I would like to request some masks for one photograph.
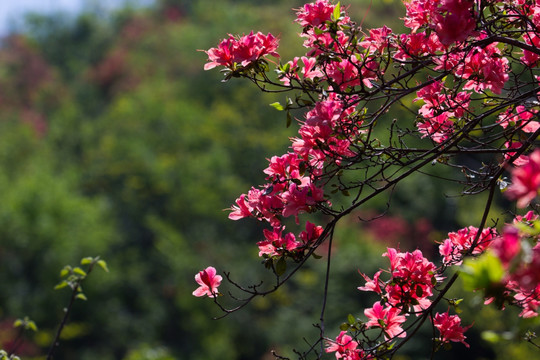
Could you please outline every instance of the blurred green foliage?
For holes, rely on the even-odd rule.
[[[24,359],[40,359],[53,337],[67,299],[66,292],[52,290],[64,265],[86,256],[100,256],[107,260],[111,272],[95,274],[84,283],[88,301],[77,303],[54,359],[122,359],[126,360],[215,359],[266,359],[273,348],[278,354],[293,356],[292,348],[303,350],[302,339],[316,338],[319,330],[312,326],[320,316],[326,257],[308,265],[293,281],[271,296],[260,298],[240,312],[216,321],[210,318],[221,315],[210,299],[197,299],[190,294],[197,287],[192,276],[210,263],[221,271],[231,271],[234,280],[247,285],[271,279],[260,264],[255,243],[259,240],[261,229],[255,222],[231,222],[225,211],[239,194],[264,181],[265,158],[286,152],[295,127],[286,128],[284,115],[267,105],[283,99],[281,95],[259,93],[251,84],[234,81],[222,84],[219,72],[202,72],[206,56],[198,49],[208,49],[229,33],[247,33],[253,29],[280,34],[283,59],[300,54],[302,42],[290,8],[302,6],[302,1],[192,1],[160,0],[153,8],[144,10],[124,9],[104,19],[96,12],[66,19],[58,15],[33,15],[28,18],[27,33],[6,38],[0,51],[0,278],[0,345],[5,346],[11,333],[2,326],[28,314],[41,330],[18,349]],[[413,222],[421,218],[434,226],[422,229],[423,251],[432,252],[437,248],[428,241],[445,238],[443,233],[462,223],[454,217],[456,210],[467,208],[455,199],[445,198],[442,184],[417,175],[394,192],[390,220],[401,225],[393,239],[381,239],[377,228],[357,220],[370,214],[357,214],[339,229],[333,247],[332,273],[326,329],[338,329],[348,312],[371,305],[373,299],[355,289],[364,284],[358,270],[370,276],[387,262],[380,256],[385,246],[419,247],[420,232]],[[399,30],[403,6],[396,1],[351,1],[351,17],[364,20],[365,28],[386,25]],[[500,346],[482,341],[475,324],[477,339],[469,341],[473,347],[502,349],[509,357],[533,356],[524,345]],[[412,342],[402,359],[428,355],[430,332]],[[387,198],[371,202],[372,211],[385,211]],[[498,353],[489,351],[477,358],[495,358]],[[224,283],[222,291],[235,292],[235,288]],[[418,202],[414,195],[421,191],[425,196]],[[390,119],[408,114],[388,114]]]

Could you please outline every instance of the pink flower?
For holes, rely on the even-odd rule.
[[[537,54],[527,50],[523,50],[523,55],[521,59],[522,62],[529,67],[535,67],[540,59],[540,56]],[[540,37],[534,33],[529,33],[523,34],[523,38],[526,44],[536,47],[540,47]]]
[[[362,287],[358,287],[358,290],[363,291],[372,291],[377,293],[380,294],[382,293],[379,281],[379,278],[382,271],[378,271],[374,276],[373,280],[371,279],[366,275],[362,273],[360,273],[363,278],[364,278],[366,282],[364,286]]]
[[[366,37],[359,45],[367,49],[370,54],[376,52],[383,53],[384,49],[390,46],[389,39],[390,34],[391,36],[392,30],[384,25],[382,28],[372,29],[369,32],[369,37]]]
[[[465,342],[466,338],[463,333],[473,325],[464,328],[460,325],[462,320],[456,315],[449,315],[448,312],[442,314],[438,313],[434,316],[433,322],[434,326],[439,330],[440,334],[440,338],[439,338],[442,343],[457,342],[462,342],[467,348],[470,345]]]
[[[206,51],[209,61],[204,67],[205,71],[211,69],[217,66],[223,66],[233,69],[236,63],[245,67],[265,56],[269,55],[278,58],[279,56],[276,51],[278,46],[278,39],[271,34],[265,35],[260,32],[254,34],[252,31],[250,34],[239,37],[235,37],[230,34],[228,38],[221,41],[217,48],[212,48]]]
[[[521,208],[525,207],[537,196],[540,185],[540,150],[536,149],[529,157],[529,161],[524,165],[514,168],[512,172],[512,183],[505,193],[508,198],[512,200],[517,200],[517,206]]]
[[[446,46],[450,46],[451,44],[465,40],[475,31],[476,23],[472,15],[469,5],[472,5],[472,2],[465,2],[468,4],[465,7],[461,6],[456,6],[448,9],[448,11],[443,15],[440,11],[433,19],[435,30],[441,43]],[[445,1],[446,4],[451,3],[463,3],[463,1]]]
[[[308,245],[313,242],[317,240],[322,234],[324,230],[322,226],[318,226],[308,221],[306,224],[305,231],[303,231],[299,234],[299,238],[303,241],[304,244]]]
[[[431,19],[434,15],[439,4],[440,0],[408,0],[410,1],[403,1],[406,8],[405,26],[411,28],[413,33],[417,31],[421,27],[429,24]]]
[[[474,243],[478,233],[478,228],[471,226],[461,229],[456,232],[448,233],[448,239],[444,240],[442,244],[439,247],[440,254],[444,257],[443,262],[447,265],[460,265],[463,259],[463,255],[466,254]],[[491,244],[496,234],[495,230],[488,227],[483,230],[471,254],[480,254]]]
[[[455,54],[454,57],[458,57],[459,62],[455,70],[455,75],[464,79],[469,79],[462,89],[467,90],[473,90],[476,92],[481,92],[487,89],[491,90],[494,94],[500,94],[506,82],[509,78],[508,72],[509,68],[507,58],[502,56],[499,49],[497,47],[497,43],[493,43],[484,48],[474,48],[467,54]]]
[[[251,210],[252,211],[253,210],[248,204],[246,200],[246,196],[247,195],[243,194],[234,202],[238,205],[236,206],[234,205],[229,209],[232,210],[228,217],[232,220],[239,220],[239,219],[252,216]]]
[[[535,115],[539,112],[536,110],[528,110],[522,105],[517,105],[516,108],[517,115],[512,114],[512,110],[513,109],[509,108],[504,112],[499,115],[499,124],[505,129],[509,126],[513,126],[518,127],[524,132],[529,133],[533,133],[540,128],[540,123],[535,119]]]
[[[432,290],[434,286],[439,280],[435,274],[436,268],[434,264],[425,258],[420,250],[416,250],[413,252],[398,252],[392,248],[388,248],[386,253],[382,256],[387,256],[390,261],[390,270],[392,277],[391,281],[386,285],[385,290],[387,293],[386,297],[389,303],[397,308],[405,308],[409,305],[413,306],[415,311],[420,311],[430,306],[431,302],[428,298],[433,294]]]
[[[422,134],[422,138],[427,137],[431,138],[435,143],[441,143],[449,138],[454,132],[454,122],[449,119],[449,113],[445,112],[441,114],[424,120],[417,123],[418,130]]]
[[[334,10],[335,6],[326,0],[318,0],[314,3],[310,3],[306,4],[301,8],[297,9],[297,17],[296,21],[303,27],[311,26],[316,27],[322,24],[331,19],[332,14]]]
[[[383,329],[385,335],[385,339],[391,339],[395,337],[405,337],[406,333],[400,325],[406,321],[406,317],[403,315],[399,315],[399,311],[396,307],[388,306],[384,309],[380,302],[376,302],[371,309],[364,309],[364,314],[368,317],[369,321],[365,324],[368,328],[379,327]]]
[[[492,248],[494,252],[501,261],[502,264],[506,267],[508,267],[510,263],[519,253],[521,249],[521,238],[517,229],[513,226],[507,225],[504,229],[502,236],[498,237],[492,244]]]
[[[337,337],[335,341],[327,341],[327,346],[324,350],[328,353],[333,352],[337,353],[335,355],[336,359],[349,360],[361,360],[361,350],[357,349],[358,343],[354,341],[352,337],[346,334],[346,331],[341,331]]]
[[[504,144],[504,146],[508,149],[520,149],[523,145],[521,142],[517,141],[509,141]],[[520,156],[512,162],[516,166],[521,166],[527,163],[529,160],[528,156],[524,155],[520,155]],[[517,153],[515,152],[506,152],[504,155],[504,159],[507,161],[511,158]]]
[[[302,246],[302,243],[296,240],[295,235],[292,233],[282,234],[284,227],[276,227],[271,231],[264,229],[263,232],[266,239],[257,243],[259,247],[259,256],[267,255],[271,257],[274,256],[281,255],[284,250],[289,251],[293,251],[298,248]]]
[[[398,49],[394,55],[394,58],[401,61],[411,58],[415,58],[430,54],[434,54],[438,51],[444,49],[436,34],[432,33],[428,35],[424,32],[421,33],[400,34],[399,39],[399,45]]]
[[[205,270],[201,271],[195,275],[196,282],[200,285],[192,294],[197,297],[200,297],[206,295],[210,297],[216,297],[218,294],[218,288],[223,278],[219,275],[216,275],[216,269],[213,267],[207,267]]]

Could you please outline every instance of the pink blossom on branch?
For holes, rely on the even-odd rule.
[[[447,311],[444,313],[437,313],[433,319],[433,323],[434,327],[438,329],[440,333],[439,339],[441,343],[458,342],[462,342],[467,348],[470,345],[465,342],[466,337],[464,336],[464,332],[469,329],[472,325],[465,327],[461,327],[461,320],[458,315],[449,315]]]
[[[372,308],[364,309],[364,314],[368,317],[369,321],[365,325],[369,328],[374,328],[378,327],[382,329],[384,333],[385,339],[391,339],[397,337],[402,338],[406,336],[406,333],[400,325],[406,321],[406,316],[400,314],[400,310],[390,305],[384,307],[380,302],[376,302]]]
[[[538,191],[540,187],[540,150],[536,149],[529,157],[528,162],[521,166],[517,167],[512,170],[512,183],[505,193],[508,198],[512,200],[517,200],[518,207],[523,208],[527,206],[538,194]]]
[[[199,297],[206,295],[210,297],[216,297],[218,294],[218,288],[220,285],[222,280],[222,276],[216,274],[216,269],[210,266],[196,274],[195,277],[196,282],[200,285],[193,293],[194,296]]]
[[[476,255],[484,252],[494,239],[496,235],[496,230],[489,228],[482,229],[482,233],[478,236],[478,229],[470,225],[469,227],[461,229],[456,232],[452,232],[448,234],[448,238],[439,246],[439,252],[442,257],[443,255],[443,262],[447,265],[461,265],[463,258],[470,250],[473,245],[475,246],[471,253]],[[478,238],[476,244],[475,243],[477,236]]]
[[[223,66],[233,70],[236,64],[245,67],[268,55],[279,58],[279,54],[277,53],[278,39],[271,34],[264,35],[263,33],[259,32],[255,34],[252,31],[250,34],[239,37],[231,35],[227,38],[221,41],[217,48],[212,48],[205,52],[208,56],[208,62],[204,67],[205,70],[209,70],[217,66]]]
[[[324,0],[317,0],[316,2],[312,3],[305,4],[302,8],[297,9],[297,17],[296,21],[303,27],[317,27],[323,25],[332,18],[333,13],[336,5],[333,5],[330,1]]]
[[[448,46],[454,43],[463,41],[473,34],[476,27],[476,22],[472,14],[473,1],[463,0],[447,0],[442,2],[444,4],[438,10],[432,20],[434,29],[437,34],[440,41],[443,45]]]
[[[358,342],[354,341],[351,336],[347,335],[346,331],[341,331],[339,335],[336,337],[335,341],[327,340],[327,346],[325,349],[326,353],[335,352],[335,356],[337,360],[361,360],[361,350],[357,348],[358,346]]]

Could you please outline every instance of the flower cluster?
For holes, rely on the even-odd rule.
[[[354,341],[352,337],[348,335],[346,331],[341,331],[334,341],[327,341],[327,346],[324,350],[329,353],[334,352],[337,360],[354,360],[367,359],[362,355],[364,355],[362,350],[358,348],[358,342]]]
[[[276,51],[278,47],[278,39],[271,34],[265,35],[258,31],[255,35],[252,31],[250,34],[239,37],[231,35],[227,38],[221,41],[219,45],[206,51],[209,61],[204,67],[205,71],[211,69],[217,66],[223,66],[234,71],[240,65],[245,68],[268,55],[279,58],[279,54]]]
[[[433,289],[441,279],[436,273],[437,270],[435,265],[424,257],[420,249],[413,252],[399,252],[393,248],[388,248],[387,251],[383,256],[388,257],[391,265],[387,271],[390,275],[390,279],[384,282],[381,278],[382,271],[377,272],[374,276],[373,280],[364,274],[362,275],[366,281],[365,286],[357,288],[362,291],[370,291],[375,292],[381,296],[384,302],[394,309],[408,312],[410,308],[415,312],[420,313],[423,309],[427,309],[431,304],[429,297],[433,295]]]
[[[540,302],[540,233],[538,230],[538,216],[531,211],[524,216],[516,216],[512,224],[507,224],[504,229],[503,234],[494,241],[492,247],[493,252],[499,260],[505,272],[501,282],[504,287],[504,292],[499,300],[499,303],[508,302],[518,306],[522,309],[520,316],[527,318],[534,317],[539,315]],[[496,299],[488,299],[488,303],[494,300]]]
[[[489,228],[482,229],[482,233],[478,234],[478,229],[470,225],[469,227],[461,229],[456,232],[452,232],[448,234],[448,238],[443,241],[439,248],[440,255],[443,257],[443,261],[447,266],[452,265],[461,265],[464,256],[469,255],[476,255],[480,254],[486,250],[496,236],[496,230]]]
[[[473,325],[465,327],[465,328],[461,326],[461,319],[456,315],[450,315],[446,312],[444,313],[438,313],[434,316],[433,321],[434,327],[438,329],[440,334],[439,341],[443,344],[451,342],[460,342],[469,348],[469,345],[465,341],[466,337],[464,335],[465,331]]]
[[[405,0],[407,33],[397,34],[386,26],[365,31],[351,21],[345,8],[328,0],[317,0],[296,10],[296,22],[300,25],[305,53],[276,65],[277,81],[266,75],[269,55],[277,58],[277,39],[270,34],[254,33],[240,37],[229,36],[216,47],[207,51],[208,59],[205,69],[221,66],[231,73],[248,78],[262,88],[270,85],[282,90],[299,90],[302,94],[274,107],[287,113],[290,124],[293,109],[308,108],[298,122],[298,134],[291,138],[290,151],[280,156],[271,156],[264,171],[266,183],[252,188],[237,198],[229,213],[230,220],[253,218],[268,224],[257,244],[260,257],[274,261],[287,257],[301,262],[328,238],[332,237],[334,222],[325,229],[303,218],[319,210],[335,220],[399,181],[403,170],[421,164],[448,163],[454,154],[497,153],[500,157],[476,173],[485,177],[474,185],[480,188],[493,185],[510,163],[516,166],[512,171],[512,182],[505,194],[521,208],[528,206],[538,194],[540,187],[540,150],[528,151],[540,126],[538,120],[540,92],[527,90],[540,79],[533,71],[523,71],[532,79],[522,80],[519,74],[510,75],[516,66],[537,67],[540,61],[540,1]],[[381,298],[363,312],[367,320],[350,326],[354,334],[343,331],[333,340],[326,339],[326,352],[335,354],[336,359],[356,360],[376,357],[377,346],[408,336],[407,319],[430,317],[437,345],[459,342],[468,347],[464,333],[471,326],[462,326],[459,316],[433,311],[446,290],[440,285],[445,279],[443,273],[453,266],[467,265],[466,257],[481,258],[485,252],[496,258],[504,274],[496,286],[502,301],[520,306],[524,318],[538,315],[540,304],[540,226],[532,212],[505,227],[500,236],[494,228],[468,226],[450,234],[439,244],[440,268],[427,259],[420,250],[405,253],[390,247],[383,255],[390,261],[389,267],[375,273],[372,279],[363,273],[365,284],[357,289],[376,293]],[[405,103],[411,94],[416,94],[411,111],[416,114],[415,123],[401,125],[401,118],[391,123],[389,139],[377,140],[381,123],[390,106]],[[215,296],[221,279],[210,266],[195,277],[200,286],[193,294]],[[351,188],[358,192],[347,210],[334,209],[331,202],[333,193],[347,194]],[[427,139],[433,148],[410,146],[404,138],[410,135]],[[361,340],[366,331],[379,333],[375,341],[368,336]],[[295,224],[300,228],[295,232],[285,228]],[[342,175],[349,170],[354,180]],[[359,172],[365,172],[365,178],[358,180]],[[470,170],[467,166],[460,167],[465,174]],[[272,266],[279,280],[282,274]]]

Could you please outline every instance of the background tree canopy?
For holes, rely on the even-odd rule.
[[[69,19],[61,15],[28,15],[24,32],[4,38],[0,50],[0,250],[0,347],[9,348],[16,334],[11,328],[14,319],[27,315],[38,323],[39,333],[28,335],[17,351],[24,359],[41,359],[53,336],[69,293],[52,290],[64,265],[76,263],[82,256],[100,256],[108,261],[110,272],[93,274],[84,286],[89,301],[76,303],[73,315],[61,341],[56,359],[123,359],[127,360],[174,359],[267,359],[272,349],[284,355],[317,329],[310,324],[320,311],[319,284],[323,281],[324,263],[311,265],[283,290],[253,303],[245,311],[218,321],[209,320],[218,313],[210,300],[204,302],[190,295],[196,286],[192,275],[208,262],[237,275],[240,282],[253,283],[270,274],[252,271],[258,260],[255,244],[260,233],[257,222],[237,224],[228,220],[226,211],[238,194],[264,178],[265,158],[285,151],[296,129],[287,129],[284,116],[267,105],[282,98],[274,94],[260,94],[247,83],[233,82],[217,85],[220,73],[202,71],[207,55],[197,49],[206,49],[229,33],[248,33],[253,29],[281,34],[282,56],[287,57],[301,47],[291,9],[301,6],[302,1],[199,0],[161,0],[148,9],[126,8],[104,17],[90,11]],[[437,250],[428,241],[481,214],[473,202],[464,204],[459,197],[442,197],[438,181],[412,178],[394,194],[391,214],[369,224],[354,219],[339,229],[336,266],[330,296],[338,298],[351,289],[350,283],[362,285],[355,264],[364,263],[363,271],[376,270],[382,265],[381,248],[399,245],[404,249]],[[476,322],[468,337],[474,351],[467,353],[470,358],[526,358],[531,350],[517,339],[520,329],[533,324],[487,311],[465,322]],[[399,29],[402,4],[389,0],[376,2],[352,1],[356,19],[364,19],[366,28],[384,25]],[[507,321],[515,321],[515,332],[482,337],[483,323],[496,328]],[[378,199],[359,217],[368,218],[385,211],[387,199]],[[403,355],[412,359],[422,345],[420,336]],[[361,292],[345,297],[364,305],[370,303]],[[342,314],[329,308],[329,321],[340,324]],[[460,357],[459,345],[443,357]],[[482,299],[471,293],[471,304]]]

